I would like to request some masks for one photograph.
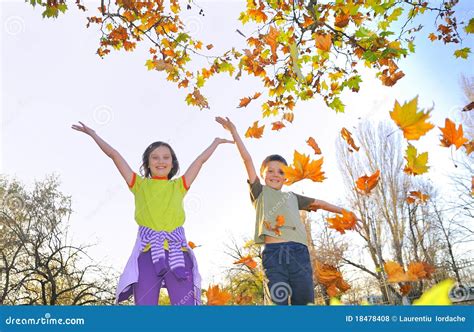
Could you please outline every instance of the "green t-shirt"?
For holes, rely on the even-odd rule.
[[[183,206],[183,200],[189,188],[188,187],[183,176],[172,180],[165,178],[144,178],[134,173],[130,187],[131,192],[135,195],[135,219],[138,225],[147,227],[156,231],[162,231],[171,232],[178,227],[183,225],[185,221],[185,212]]]
[[[308,246],[305,227],[300,217],[299,210],[305,210],[309,211],[309,206],[315,199],[289,192],[283,192],[261,184],[258,176],[253,184],[247,181],[250,187],[250,197],[256,210],[256,219],[254,240],[256,244],[260,244],[264,243],[264,236],[267,235],[288,241],[298,242]],[[284,225],[278,229],[282,234],[280,236],[272,230],[276,224],[276,220],[278,216],[283,216],[285,221]]]

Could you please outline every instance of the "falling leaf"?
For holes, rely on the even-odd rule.
[[[329,297],[335,297],[348,290],[352,287],[344,280],[341,272],[334,266],[317,261],[315,262],[314,277],[318,282],[326,287],[326,291]]]
[[[260,127],[258,125],[258,121],[255,121],[252,127],[249,127],[245,134],[245,137],[250,138],[260,138],[262,137],[265,125],[264,125]]]
[[[275,226],[272,226],[269,221],[264,221],[264,225],[267,230],[274,232],[275,235],[280,236],[282,235],[280,228],[284,226],[285,222],[285,217],[282,215],[278,215],[275,220]]]
[[[216,286],[209,286],[209,287],[206,293],[207,301],[207,305],[224,305],[228,303],[231,298],[232,297],[230,293],[226,291],[220,289],[218,285],[214,285]]]
[[[188,244],[191,249],[193,249],[197,247],[195,243],[191,241],[189,241]]]
[[[429,168],[427,165],[428,159],[428,152],[425,152],[418,155],[415,147],[409,144],[407,149],[405,158],[407,162],[407,164],[404,169],[405,173],[413,175],[419,175],[427,172]]]
[[[431,41],[435,41],[437,38],[437,37],[434,33],[430,33],[429,36],[428,36]]]
[[[284,113],[283,115],[283,119],[291,123],[293,122],[294,118],[294,114],[292,113]]]
[[[214,46],[212,44],[210,44],[205,47],[209,50],[211,50]]]
[[[236,108],[240,108],[248,106],[248,105],[251,101],[256,99],[261,96],[261,93],[258,92],[253,95],[255,96],[250,97],[246,97],[241,99],[240,102],[239,106]]]
[[[413,305],[451,305],[452,303],[449,297],[449,294],[455,283],[452,279],[447,279],[440,282],[427,291],[425,291],[419,299],[413,301]]]
[[[309,156],[302,154],[295,150],[294,155],[293,164],[289,166],[284,166],[282,167],[285,174],[285,184],[289,185],[304,179],[309,179],[315,182],[321,182],[325,179],[324,172],[321,170],[323,162],[323,157],[318,160],[310,160]]]
[[[318,145],[313,137],[309,137],[307,141],[306,141],[308,145],[312,148],[313,148],[315,154],[320,154],[322,153]]]
[[[331,34],[327,34],[323,35],[319,34],[315,34],[314,39],[315,37],[316,42],[316,46],[317,48],[322,50],[323,51],[329,51],[332,44],[332,41]]]
[[[380,174],[380,170],[378,170],[369,176],[365,175],[359,178],[356,182],[357,189],[361,192],[365,194],[369,194],[372,189],[376,186],[379,180]]]
[[[285,125],[283,122],[279,121],[272,123],[272,130],[274,130],[278,131],[286,126]]]
[[[417,112],[418,97],[416,97],[410,101],[402,106],[396,100],[395,103],[394,108],[390,115],[393,120],[397,125],[403,132],[404,137],[408,140],[417,140],[424,135],[435,126],[427,121],[430,116],[430,111],[424,113],[423,111]]]
[[[343,138],[354,150],[359,151],[359,147],[356,146],[351,134],[347,129],[343,127],[341,130],[341,135]],[[354,152],[350,149],[349,150],[350,152]]]
[[[253,269],[257,267],[257,261],[256,263],[251,255],[247,255],[238,260],[233,263],[236,264],[244,264],[250,268]]]
[[[474,101],[471,102],[462,109],[462,112],[467,112],[473,109],[474,109]]]
[[[422,279],[426,277],[427,273],[425,270],[425,266],[423,263],[419,262],[412,262],[408,265],[407,274],[409,279],[417,280]]]
[[[460,148],[464,143],[468,142],[468,139],[464,137],[463,131],[462,124],[459,125],[458,129],[456,129],[456,124],[446,117],[445,122],[445,127],[443,128],[439,127],[442,133],[441,145],[445,147],[449,147],[452,145],[456,145],[456,150]]]
[[[471,53],[471,51],[469,47],[464,47],[466,48],[459,49],[454,52],[454,56],[457,58],[460,58],[467,59],[469,54]]]
[[[342,209],[342,216],[338,214],[336,214],[336,216],[332,218],[326,218],[326,220],[329,224],[329,228],[330,228],[334,229],[344,235],[346,230],[354,230],[357,222],[357,219],[356,215],[352,212]]]
[[[470,141],[466,143],[463,145],[466,151],[466,154],[469,156],[474,150],[474,140],[470,140]]]
[[[411,191],[406,199],[406,201],[410,204],[412,204],[416,202],[419,204],[421,204],[426,203],[430,196],[422,193],[419,191]]]

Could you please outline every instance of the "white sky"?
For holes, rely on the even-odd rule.
[[[185,91],[166,81],[164,74],[155,71],[149,72],[144,65],[150,45],[146,44],[132,53],[114,52],[102,60],[95,53],[98,45],[99,33],[94,26],[86,30],[85,15],[72,6],[66,14],[55,20],[42,20],[40,8],[34,9],[22,1],[1,1],[1,85],[1,173],[18,178],[29,186],[51,173],[59,174],[62,182],[61,191],[72,196],[74,213],[71,219],[71,233],[76,241],[86,243],[97,242],[90,252],[92,257],[121,271],[133,246],[137,227],[133,218],[133,197],[113,164],[88,137],[70,129],[70,125],[80,120],[92,127],[124,156],[134,170],[138,171],[142,154],[147,145],[156,140],[168,141],[177,152],[182,174],[198,154],[210,144],[215,137],[229,137],[214,121],[216,115],[232,117],[242,135],[260,113],[259,100],[245,109],[236,109],[240,99],[262,89],[258,80],[244,75],[239,82],[223,75],[211,79],[203,90],[212,109],[203,111],[189,108],[184,101]],[[336,114],[325,106],[320,98],[296,105],[294,125],[277,133],[268,129],[261,140],[244,140],[258,168],[264,157],[277,152],[291,161],[294,148],[309,154],[305,141],[310,136],[314,137],[323,151],[325,172],[328,179],[322,184],[303,181],[291,187],[291,191],[337,203],[345,196],[335,157],[335,141],[342,126],[351,130],[360,117],[372,120],[387,119],[396,97],[401,103],[418,95],[421,108],[436,106],[431,119],[438,126],[444,126],[444,117],[453,118],[465,101],[459,85],[459,75],[474,76],[473,56],[468,60],[457,60],[451,55],[456,47],[434,44],[421,37],[416,43],[417,53],[399,64],[406,75],[394,88],[384,87],[370,75],[365,75],[360,94],[345,94],[346,114]],[[205,165],[189,192],[186,201],[187,220],[185,225],[188,239],[203,247],[195,249],[204,286],[218,281],[222,269],[233,262],[221,252],[232,236],[238,239],[253,237],[255,214],[248,195],[245,170],[235,146],[222,145]],[[199,17],[196,10],[184,21],[189,23],[192,33],[206,44],[214,43],[216,53],[232,46],[244,47],[244,38],[235,32],[236,27],[245,33],[253,32],[248,28],[242,28],[237,19],[246,1],[199,1],[205,11],[206,17]],[[448,182],[447,174],[454,169],[449,150],[439,147],[439,131],[436,127],[416,145],[419,151],[429,150],[430,178],[440,185]],[[467,0],[460,7],[461,18],[474,17],[474,5]],[[474,48],[472,37],[462,45]],[[85,6],[97,7],[96,3],[88,1]]]

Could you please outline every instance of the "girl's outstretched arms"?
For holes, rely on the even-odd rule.
[[[72,129],[82,132],[92,137],[97,144],[100,148],[106,155],[112,159],[120,173],[127,183],[129,185],[131,185],[133,175],[133,171],[125,160],[120,154],[119,152],[112,147],[106,142],[92,129],[81,122],[78,123],[81,125],[72,124]]]
[[[235,142],[225,139],[220,138],[216,138],[209,147],[201,153],[189,167],[184,175],[185,181],[188,186],[190,186],[197,176],[202,166],[210,157],[216,149],[218,145],[225,143],[233,143]]]
[[[232,136],[236,144],[240,154],[242,158],[248,174],[249,182],[254,183],[257,177],[257,175],[252,159],[234,125],[228,117],[224,118],[220,117],[216,117],[216,121],[232,134]]]

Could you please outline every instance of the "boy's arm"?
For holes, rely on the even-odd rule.
[[[125,160],[120,154],[119,152],[112,147],[105,141],[92,129],[79,121],[80,125],[72,125],[72,129],[82,132],[90,136],[96,143],[105,154],[112,159],[114,163],[118,170],[129,186],[132,185],[133,171]]]
[[[230,132],[236,144],[245,166],[248,176],[250,184],[254,183],[257,177],[257,175],[252,159],[241,138],[237,131],[235,126],[229,118],[216,117],[216,121],[222,125],[226,129]]]
[[[335,205],[334,205],[322,200],[314,199],[310,205],[309,203],[308,209],[311,211],[316,211],[320,209],[330,212],[342,214],[343,209]]]
[[[190,187],[200,171],[202,166],[210,157],[216,149],[218,145],[225,143],[235,143],[229,140],[220,138],[216,138],[208,148],[202,152],[188,168],[184,175],[185,181],[188,187]]]

